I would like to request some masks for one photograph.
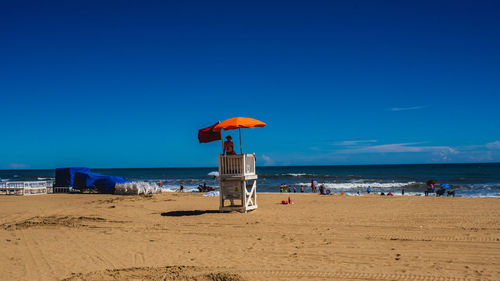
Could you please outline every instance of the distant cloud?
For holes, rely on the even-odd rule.
[[[415,106],[411,107],[397,107],[389,108],[386,110],[395,112],[404,111],[417,110],[426,108],[429,106]]]
[[[266,155],[259,156],[260,165],[269,165],[308,164],[312,165],[353,164],[376,164],[413,163],[446,163],[479,162],[500,162],[500,140],[494,140],[480,144],[458,146],[436,145],[431,145],[427,142],[406,142],[398,143],[380,144],[380,140],[361,140],[355,141],[351,140],[339,141],[332,144],[331,140],[323,146],[314,146],[310,147],[305,151],[291,151],[284,153],[274,153],[272,159]]]
[[[399,143],[376,145],[352,146],[348,146],[343,149],[335,151],[336,154],[341,155],[349,155],[349,157],[354,157],[354,155],[362,155],[365,157],[369,157],[369,155],[407,153],[414,153],[420,157],[426,155],[428,159],[438,163],[459,162],[481,162],[498,161],[500,158],[500,141],[497,141],[477,145],[457,146],[435,146],[423,145],[426,143],[424,142]],[[383,157],[392,157],[387,155],[386,155]]]
[[[467,157],[466,161],[473,162],[486,162],[495,161],[495,159],[493,151],[483,151],[477,152],[479,151],[474,151],[467,154],[466,153]]]
[[[448,146],[417,146],[423,143],[396,143],[394,144],[389,144],[369,146],[339,150],[338,153],[350,154],[371,153],[392,153],[415,152],[438,152],[455,154],[458,153],[456,150]]]
[[[500,141],[493,141],[495,142],[488,143],[484,146],[486,146],[486,148],[494,150],[500,149]]]
[[[29,165],[25,164],[14,163],[10,163],[9,165],[8,163],[8,168],[13,169],[24,169],[29,168]]]
[[[378,141],[376,140],[345,140],[347,141],[336,142],[338,143],[333,143],[333,145],[344,146],[353,146],[370,143],[374,143]]]
[[[494,150],[500,150],[500,141],[493,141],[495,142],[485,143],[487,144],[473,145],[459,146],[458,145],[457,150],[464,151],[475,151]]]
[[[274,161],[268,156],[264,154],[262,154],[261,157],[263,159],[264,163],[264,165],[270,165],[274,164]]]

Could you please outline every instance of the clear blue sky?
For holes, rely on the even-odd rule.
[[[0,5],[0,86],[1,106],[0,169],[23,168],[50,168],[66,166],[113,167],[156,167],[215,166],[221,143],[197,144],[197,129],[234,116],[254,117],[269,124],[266,128],[244,130],[245,151],[257,153],[260,165],[364,164],[397,163],[499,162],[500,155],[500,2],[496,1],[247,1],[3,1]],[[237,131],[232,134],[237,144]]]

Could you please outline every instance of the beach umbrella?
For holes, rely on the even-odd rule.
[[[252,118],[242,117],[235,117],[223,121],[216,126],[215,126],[214,130],[226,130],[224,131],[237,129],[239,130],[240,152],[242,155],[241,134],[241,128],[248,128],[263,127],[267,124],[263,122]]]
[[[440,184],[441,186],[445,188],[450,189],[450,186],[448,184],[444,183],[445,184]]]

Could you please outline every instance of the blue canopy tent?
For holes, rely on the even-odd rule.
[[[72,167],[68,168],[56,168],[55,173],[56,174],[55,181],[55,186],[58,187],[73,187],[74,185],[74,179],[75,175],[77,172],[82,173],[91,173],[90,169],[85,167]]]

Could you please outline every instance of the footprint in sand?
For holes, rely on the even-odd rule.
[[[135,264],[144,264],[145,262],[144,256],[142,252],[136,252],[134,256],[134,260]]]

